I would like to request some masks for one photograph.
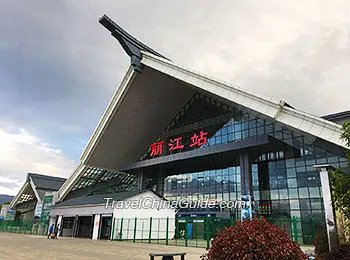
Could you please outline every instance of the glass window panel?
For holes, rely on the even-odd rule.
[[[238,140],[242,139],[242,134],[240,130],[239,132],[235,132],[235,140]]]
[[[306,170],[305,166],[300,166],[302,167],[297,167],[296,169],[297,173],[304,172],[306,172]]]
[[[234,140],[234,135],[235,134],[231,133],[228,135],[228,142],[230,142]]]
[[[300,199],[300,208],[303,210],[307,210],[309,211],[311,207],[310,202],[310,200],[308,199]]]
[[[290,200],[290,206],[291,210],[296,209],[300,209],[299,200]]]
[[[287,176],[288,178],[293,177],[297,176],[296,175],[296,173],[295,168],[288,168],[287,171]]]
[[[277,185],[278,187],[277,183],[277,179],[273,178],[275,179],[270,179],[269,181],[270,185],[270,189],[277,189]]]
[[[233,133],[234,132],[234,128],[233,125],[230,125],[228,128],[228,133]]]
[[[265,124],[265,123],[263,119],[257,119],[257,126],[259,127],[260,126],[264,126]]]
[[[273,133],[273,125],[267,125],[265,126],[266,130],[266,134],[270,134]]]
[[[236,123],[234,126],[235,132],[240,132],[242,130],[242,126],[241,123]]]
[[[270,194],[268,190],[263,190],[260,192],[261,198],[261,200],[270,200]]]
[[[311,207],[313,210],[316,209],[320,209],[324,208],[322,206],[322,200],[320,199],[313,199],[309,200],[311,201]]]
[[[306,182],[306,178],[302,176],[298,176],[297,181],[298,183],[298,187],[306,187],[307,186]]]
[[[280,199],[288,199],[288,190],[286,189],[282,189],[278,191],[280,192],[279,193]]]
[[[298,193],[297,189],[289,189],[289,197],[292,198],[298,198]]]
[[[293,178],[292,179],[288,179],[288,188],[293,188],[297,187],[297,179]]]
[[[222,143],[227,143],[227,135],[223,135],[222,138]]]
[[[256,128],[252,128],[248,131],[250,132],[250,136],[256,136],[257,134]]]
[[[249,128],[248,122],[243,122],[242,125],[242,130],[248,130]]]
[[[282,140],[282,132],[281,131],[277,131],[276,133],[275,131],[274,137],[280,140]]]
[[[293,217],[300,218],[301,216],[300,211],[292,210],[291,213],[291,217]]]
[[[316,164],[316,161],[313,159],[307,158],[307,160],[305,162],[307,166],[312,166]]]
[[[278,190],[270,190],[271,198],[271,199],[276,200],[280,199],[279,198],[278,194]]]
[[[312,216],[314,217],[318,220],[324,220],[324,214],[323,210],[312,210]]]
[[[288,168],[296,166],[295,165],[295,160],[293,159],[286,159],[285,161],[286,163],[286,167]]]
[[[249,137],[249,130],[245,130],[243,131],[242,132],[243,136],[241,137],[244,139]]]
[[[258,127],[257,130],[257,135],[261,135],[265,134],[265,128],[263,127]]]
[[[308,198],[309,196],[308,192],[308,188],[299,188],[298,190],[299,194],[299,198]]]
[[[280,170],[280,171],[285,169],[286,167],[285,161],[283,160],[279,161],[277,161],[276,164],[276,168]],[[283,152],[278,152],[278,156],[279,158],[283,158]]]
[[[316,198],[320,197],[320,192],[318,187],[310,187],[309,190],[310,196],[311,198],[315,198],[316,196]]]
[[[325,158],[317,158],[316,163],[319,164],[323,164],[327,163],[327,159]]]
[[[287,187],[287,179],[278,179],[277,181],[278,189],[286,189]]]

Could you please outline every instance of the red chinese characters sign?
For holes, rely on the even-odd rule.
[[[184,148],[184,145],[180,144],[182,139],[182,137],[177,137],[179,138],[170,139],[168,146],[169,146],[169,151],[177,150],[180,149],[180,150]]]
[[[159,142],[151,144],[151,152],[150,156],[152,156],[161,155],[163,152],[163,147],[164,141],[160,142]]]
[[[200,130],[200,134],[199,135],[195,134],[191,137],[191,142],[190,147],[194,147],[196,146],[201,147],[201,146],[206,144],[207,142],[207,134],[209,133],[201,131]]]
[[[199,147],[198,148],[206,144],[207,144],[207,138],[208,132],[200,131],[199,134],[195,133],[193,135],[190,139],[190,143],[189,148],[195,147]],[[170,139],[168,144],[169,150],[170,151],[178,150],[182,150],[185,146],[182,142],[183,137],[175,137],[177,138]],[[151,157],[158,156],[163,154],[163,149],[164,141],[159,141],[161,142],[157,142],[150,145],[151,150],[150,155]]]

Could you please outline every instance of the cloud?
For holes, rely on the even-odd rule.
[[[19,129],[14,133],[10,133],[1,128],[0,129],[0,142],[1,146],[0,153],[0,194],[6,194],[15,195],[23,183],[28,172],[39,173],[54,176],[68,177],[72,172],[77,163],[64,155],[61,150],[51,147],[47,144],[42,142],[39,138],[32,135],[24,129]]]
[[[230,82],[250,91],[285,100],[295,107],[317,115],[322,115],[349,109],[350,81],[348,74],[350,67],[350,2],[318,0],[302,1],[277,1],[273,0],[259,1],[211,1],[195,0],[161,1],[65,0],[55,1],[31,0],[14,0],[1,2],[0,15],[0,177],[8,177],[20,185],[28,171],[38,171],[45,174],[68,176],[126,70],[130,63],[129,58],[109,32],[97,22],[104,13],[108,15],[135,37],[179,64]]]

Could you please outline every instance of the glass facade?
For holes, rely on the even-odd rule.
[[[90,188],[90,191],[93,191],[93,193],[111,193],[121,191],[137,190],[137,179],[135,175],[123,172],[117,171],[113,171],[99,168],[95,167],[87,167],[80,178],[75,184],[72,189],[73,197],[75,191],[78,191],[84,189]],[[97,185],[102,183],[106,185],[101,185],[100,191]],[[98,188],[94,190],[95,186]],[[108,184],[111,183],[111,185]],[[114,184],[117,183],[117,185]]]
[[[234,166],[221,169],[216,169],[204,171],[167,176],[165,179],[164,195],[167,199],[172,200],[180,199],[186,196],[190,200],[202,200],[207,198],[219,200],[236,200],[240,198],[241,191],[240,168],[239,166]]]
[[[250,153],[253,192],[259,214],[274,217],[324,218],[319,174],[312,165],[328,163],[335,167],[345,167],[347,163],[344,153],[341,149],[334,149],[326,142],[304,133],[289,128],[271,119],[254,112],[226,104],[222,101],[197,93],[191,99],[154,142],[163,142],[163,153],[157,156],[165,156],[177,153],[240,141],[266,135],[277,141],[266,148]],[[228,200],[235,200],[240,198],[241,192],[241,181],[239,159],[239,153],[228,155],[224,153],[220,155],[215,155],[215,159],[207,158],[205,163],[198,162],[194,159],[176,167],[170,167],[165,166],[143,169],[145,188],[156,187],[168,200],[178,200],[185,197],[191,200],[205,199]],[[207,132],[207,142],[203,146],[190,148],[190,144],[192,135],[201,131]],[[167,144],[173,139],[180,137],[184,148],[174,151],[169,151]],[[150,159],[150,147],[138,160]]]

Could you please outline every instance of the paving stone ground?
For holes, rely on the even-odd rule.
[[[6,233],[0,233],[0,259],[3,260],[26,260],[51,259],[66,260],[70,259],[79,260],[93,259],[112,260],[145,260],[149,259],[148,253],[153,251],[170,252],[178,251],[187,253],[185,260],[199,260],[201,255],[206,251],[201,248],[197,248],[159,245],[124,242],[107,241],[84,239],[64,238],[60,238],[56,240],[50,240],[45,237]]]

